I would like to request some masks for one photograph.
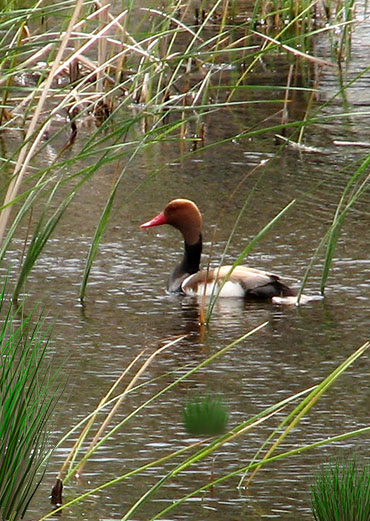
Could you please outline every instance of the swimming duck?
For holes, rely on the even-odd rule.
[[[175,199],[167,204],[164,210],[155,217],[141,225],[141,229],[167,224],[173,226],[182,233],[184,241],[184,252],[182,260],[175,268],[170,277],[167,288],[170,293],[179,293],[192,296],[210,295],[216,292],[215,285],[219,286],[227,279],[220,292],[219,297],[240,297],[250,299],[272,299],[276,302],[287,303],[296,303],[296,293],[276,274],[244,266],[238,266],[230,273],[232,266],[228,265],[206,270],[199,270],[202,250],[202,216],[196,204],[190,200],[184,199]]]

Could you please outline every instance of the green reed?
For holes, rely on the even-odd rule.
[[[268,31],[245,20],[235,22],[230,4],[217,1],[195,24],[194,17],[179,1],[167,8],[142,9],[140,23],[135,18],[134,3],[130,2],[126,10],[114,14],[105,3],[98,14],[94,2],[77,1],[52,4],[31,1],[29,9],[13,9],[12,3],[0,21],[0,57],[1,132],[14,131],[18,137],[16,150],[3,156],[0,167],[5,174],[4,201],[1,207],[0,226],[2,238],[0,259],[4,259],[12,240],[28,221],[25,253],[15,286],[14,298],[21,293],[34,266],[67,210],[86,183],[99,183],[98,170],[109,163],[115,172],[112,187],[100,212],[86,262],[80,290],[81,299],[85,298],[89,274],[108,223],[120,184],[124,182],[135,159],[147,149],[165,141],[178,142],[180,158],[192,156],[196,139],[198,148],[195,153],[230,142],[304,129],[331,118],[339,119],[340,114],[308,113],[304,121],[289,120],[279,124],[262,121],[252,128],[241,122],[235,133],[217,142],[202,141],[200,128],[207,125],[207,116],[216,111],[237,108],[257,107],[257,103],[271,104],[271,114],[283,106],[288,96],[299,90],[310,96],[312,91],[310,85],[286,84],[275,86],[247,84],[253,68],[280,53],[289,61],[319,68],[331,65],[312,55],[310,41],[318,35],[337,33],[345,26],[336,59],[343,60],[349,46],[352,9],[334,11],[332,1],[326,4],[330,9],[322,15],[315,10],[318,3],[301,2],[285,3],[283,7],[264,2],[265,14],[256,2],[254,22],[269,18]],[[296,399],[301,402],[279,427],[284,435],[277,429],[261,448],[266,454],[258,453],[253,461],[177,500],[167,511],[215,484],[291,455],[368,431],[369,427],[352,433],[346,433],[312,445],[304,445],[288,453],[272,455],[286,436],[346,367],[340,365],[340,371],[331,375],[324,386],[309,390],[309,401],[302,400],[303,392],[271,406],[204,447],[193,445],[181,449],[87,492],[66,504],[64,508],[148,468],[172,459],[190,451],[195,451],[130,507],[123,519],[128,519],[158,490],[170,479],[219,449],[222,445],[275,416]],[[195,368],[165,387],[117,425],[108,427],[109,412],[101,423],[105,428],[83,454],[83,444],[96,422],[97,414],[138,388],[135,375],[130,381],[133,386],[114,399],[109,395],[86,420],[88,427],[79,438],[61,476],[68,481],[87,464],[92,455],[137,413],[194,372]],[[360,177],[355,173],[338,206],[338,211],[323,244],[328,246],[322,284],[324,289],[343,222],[349,210],[366,189],[365,161]],[[11,505],[16,505],[16,512],[23,512],[34,490],[33,483],[23,495],[21,484],[32,483],[43,458],[29,445],[24,445],[23,458],[30,456],[34,466],[26,478],[21,477],[25,469],[24,461],[18,466],[19,486],[14,491],[8,486],[4,517],[12,518]],[[28,439],[45,446],[43,431],[53,402],[44,388],[34,431]],[[62,135],[69,136],[47,167],[40,167],[39,157]],[[75,147],[75,127],[90,117],[96,126]],[[274,218],[243,251],[237,262],[241,262],[251,248],[290,206]],[[255,101],[251,97],[254,91],[267,94],[271,88],[282,91],[281,100],[265,98]],[[59,114],[68,114],[65,123],[49,134],[48,127]],[[23,73],[31,75],[36,83],[21,88],[16,81]],[[139,197],[143,182],[139,181],[126,198]],[[233,69],[233,78],[226,77],[219,67],[226,63]],[[33,394],[19,394],[18,407],[30,400]],[[29,338],[41,349],[35,329]],[[70,83],[58,84],[58,78],[69,76]],[[37,372],[35,368],[31,370],[32,383],[36,382]],[[350,359],[350,363],[365,350],[367,346]],[[51,21],[59,16],[59,27]],[[343,90],[341,86],[334,96],[340,96]],[[351,3],[339,2],[344,9]],[[154,167],[148,176],[157,174]],[[4,474],[3,486],[9,483]],[[201,367],[215,359],[210,357]],[[192,133],[195,121],[195,140]]]
[[[355,458],[350,461],[323,466],[311,487],[311,499],[313,515],[316,521],[370,521],[370,471],[369,467],[365,465],[361,466]]]
[[[43,319],[36,316],[36,309],[26,316],[22,305],[14,310],[8,303],[3,289],[1,294],[0,307],[3,320],[0,335],[1,362],[0,369],[0,488],[0,519],[16,521],[23,518],[30,501],[39,485],[48,459],[50,455],[47,439],[49,421],[56,402],[60,394],[59,385],[56,378],[57,372],[51,369],[45,358],[48,346],[48,332],[43,332]]]
[[[65,482],[69,481],[75,474],[80,474],[83,467],[96,452],[103,445],[118,431],[125,427],[127,422],[146,408],[151,403],[159,399],[164,394],[198,371],[212,363],[235,346],[244,341],[258,331],[265,327],[267,323],[263,323],[233,342],[224,347],[194,367],[189,368],[179,377],[175,377],[173,381],[154,394],[146,401],[134,408],[135,410],[127,414],[122,421],[108,429],[108,425],[116,414],[117,409],[115,404],[121,404],[128,393],[131,393],[138,390],[142,386],[137,384],[137,380],[144,372],[152,361],[164,351],[180,341],[184,338],[183,336],[165,343],[161,348],[157,350],[143,362],[139,369],[135,369],[133,376],[128,375],[129,370],[139,363],[142,359],[143,352],[135,359],[123,373],[109,391],[103,398],[96,409],[66,435],[60,443],[64,443],[67,438],[83,425],[87,423],[61,470],[58,477]],[[94,435],[93,440],[85,454],[81,455],[83,442],[93,426],[97,426],[97,413],[103,413],[105,418],[100,424],[105,426],[103,430],[98,427],[99,436]],[[121,383],[123,378],[130,379],[125,390],[113,398],[112,394]],[[144,384],[150,384],[150,381]],[[110,421],[106,421],[108,417]]]

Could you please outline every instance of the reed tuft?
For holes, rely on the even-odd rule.
[[[370,521],[370,469],[366,466],[360,466],[355,458],[350,461],[327,466],[322,468],[314,483],[311,488],[311,497],[313,514],[316,521]]]
[[[229,416],[226,408],[219,397],[208,394],[204,397],[199,397],[189,400],[183,410],[183,418],[185,427],[187,432],[192,435],[218,435],[223,434],[226,430]]]
[[[44,361],[49,338],[42,332],[43,320],[30,314],[24,315],[23,304],[15,311],[8,305],[3,291],[0,297],[0,309],[3,313],[2,329],[0,333],[0,351],[2,363],[0,369],[0,519],[16,521],[22,519],[33,496],[38,487],[50,454],[47,444],[48,424],[54,407],[60,395],[60,390],[56,372]]]

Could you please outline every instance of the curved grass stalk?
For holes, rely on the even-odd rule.
[[[43,222],[46,217],[46,212],[48,209],[54,194],[58,187],[59,183],[58,182],[51,194],[47,203],[43,209],[42,215],[36,226],[33,237],[27,251],[25,259],[13,293],[13,298],[17,300],[20,292],[31,270],[53,231],[76,193],[73,192],[68,196],[43,226]]]
[[[147,358],[139,369],[132,378],[119,398],[116,402],[114,406],[99,427],[88,448],[87,453],[92,453],[96,444],[102,436],[107,427],[115,415],[129,392],[135,385],[137,381],[154,359],[165,350],[182,340],[187,336],[182,334],[180,337],[165,344],[165,345],[158,349]],[[79,475],[81,475],[84,467],[84,463],[81,463],[74,472]]]
[[[331,62],[315,57],[299,50],[282,43],[275,39],[271,37],[261,33],[255,32],[255,34],[272,44],[277,46],[292,54],[294,56],[298,57],[303,58],[316,64],[320,66],[325,66],[332,67],[336,68],[336,65]]]
[[[120,376],[114,383],[109,391],[102,399],[95,410],[86,421],[86,424],[73,446],[57,475],[57,479],[62,480],[68,465],[73,466],[75,462],[78,453],[81,449],[83,444],[93,425],[98,415],[105,407],[109,405],[109,400],[112,394],[117,387],[130,370],[141,357],[144,353],[145,350],[141,351],[125,369]],[[115,407],[123,395],[121,395],[116,398],[114,407]]]
[[[213,298],[211,298],[208,307],[206,317],[206,323],[209,323],[215,304],[225,283],[228,281],[234,269],[242,263],[247,255],[253,248],[261,239],[273,226],[280,218],[284,216],[287,211],[295,204],[296,200],[293,200],[285,206],[272,220],[261,229],[258,233],[247,245],[235,261],[226,276],[223,280],[216,292]]]
[[[279,435],[278,439],[274,442],[261,461],[270,457],[286,437],[299,422],[305,416],[321,397],[333,384],[341,374],[369,348],[370,342],[366,342],[351,355],[341,364],[326,378],[296,407],[269,437],[264,445],[259,450],[253,459],[252,462],[256,460],[260,453],[269,442],[271,440],[284,428],[283,432]],[[248,487],[261,466],[257,466],[247,481],[246,486]],[[244,476],[239,482],[239,486],[241,486],[244,480]]]
[[[91,419],[97,417],[98,414],[106,411],[109,407],[114,405],[120,398],[121,393],[113,398],[107,400],[106,402],[104,397],[95,409],[76,424],[65,434],[62,437],[57,443],[53,450],[55,450],[62,446],[70,437],[82,428],[83,430],[81,434],[80,434],[76,443],[72,448],[70,453],[63,464],[60,471],[57,476],[57,478],[62,479],[65,473],[65,471],[71,460],[73,465],[76,458],[74,456],[79,451],[82,444],[78,442],[84,437],[85,425],[91,421]],[[170,376],[176,375],[180,371],[189,369],[188,368],[192,364],[187,364],[179,369],[177,369],[164,373],[157,377],[145,381],[137,385],[128,392],[129,393],[135,392],[144,387],[152,384]],[[115,388],[118,383],[118,379],[111,389]],[[134,363],[131,361],[130,366]]]
[[[94,445],[94,447],[83,456],[75,468],[71,469],[68,476],[74,475],[80,465],[84,465],[89,458],[113,435],[123,427],[128,421],[151,403],[156,400],[171,389],[190,376],[204,367],[208,365],[227,351],[247,338],[263,328],[268,324],[265,322],[255,328],[218,351],[202,362],[195,367],[191,369],[171,383],[166,386],[146,401],[137,407],[134,411],[129,414],[118,424],[114,427]]]
[[[349,194],[349,190],[362,174],[367,173],[367,170],[370,163],[370,153],[349,181],[338,204],[333,220],[333,222],[328,232],[327,244],[327,248],[322,275],[320,287],[322,295],[324,293],[326,284],[336,247],[344,221],[349,211],[355,203],[369,187],[370,174],[367,174],[365,178],[361,183],[359,187],[353,190],[352,194]],[[345,199],[348,194],[349,200],[345,204]]]

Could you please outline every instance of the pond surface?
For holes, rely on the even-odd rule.
[[[280,151],[272,133],[208,148],[194,155],[185,155],[176,143],[155,144],[133,162],[116,195],[115,207],[90,276],[84,307],[78,297],[84,263],[97,222],[116,176],[113,167],[104,168],[79,194],[41,256],[27,284],[28,306],[40,300],[55,323],[51,345],[57,363],[63,363],[68,384],[59,404],[51,441],[56,441],[80,419],[91,412],[126,367],[145,348],[147,355],[181,334],[185,337],[155,358],[139,381],[152,381],[129,395],[117,417],[116,423],[173,380],[173,374],[180,374],[264,322],[268,325],[140,411],[88,462],[81,480],[66,485],[65,500],[189,444],[191,440],[182,425],[182,409],[188,398],[197,394],[218,393],[230,411],[230,428],[278,401],[321,381],[369,337],[370,266],[369,253],[369,192],[360,199],[346,219],[329,276],[325,299],[298,308],[230,299],[217,302],[208,330],[203,330],[198,326],[199,301],[165,294],[165,288],[170,271],[182,254],[181,235],[169,226],[143,231],[138,226],[156,214],[173,198],[185,197],[196,201],[204,216],[204,266],[212,249],[211,263],[216,266],[243,204],[250,197],[227,252],[224,264],[233,262],[253,236],[293,198],[298,202],[247,257],[248,265],[285,275],[297,289],[311,258],[329,226],[346,183],[368,150],[359,147],[337,147],[332,140],[370,142],[368,119],[338,118],[310,127],[304,143],[320,150],[316,154],[286,149]],[[366,436],[297,455],[261,469],[248,490],[237,490],[237,476],[188,501],[169,514],[167,519],[311,520],[310,485],[322,462],[356,453],[368,461],[370,441]],[[362,356],[287,437],[281,450],[288,450],[368,425],[368,414],[370,403],[369,354]],[[214,458],[205,459],[168,484],[133,517],[145,521],[176,499],[212,480],[247,464],[275,426],[284,418],[284,413],[224,446]],[[64,521],[120,519],[136,499],[172,467],[173,462],[150,469],[89,498],[62,514]],[[278,112],[282,106],[261,103],[258,107],[219,111],[206,119],[206,140],[210,143],[226,138]],[[35,519],[49,510],[48,492],[72,442],[56,451],[27,518]],[[370,103],[369,81],[361,81],[347,92],[347,101],[337,98],[325,107],[325,113],[357,112]],[[361,40],[370,28],[366,20],[353,34],[353,58],[348,67],[348,80],[367,67]],[[330,99],[339,87],[333,70],[323,69],[320,85],[320,102]],[[322,266],[322,257],[314,265],[305,293],[318,295]],[[23,241],[19,237],[6,260],[6,269],[17,271]],[[258,75],[258,83],[274,84],[276,73],[271,65]],[[304,97],[296,100],[291,113],[305,112]],[[317,43],[320,57],[328,57],[329,51],[321,40]],[[280,90],[268,95],[282,99]],[[140,191],[129,195],[141,182]]]

